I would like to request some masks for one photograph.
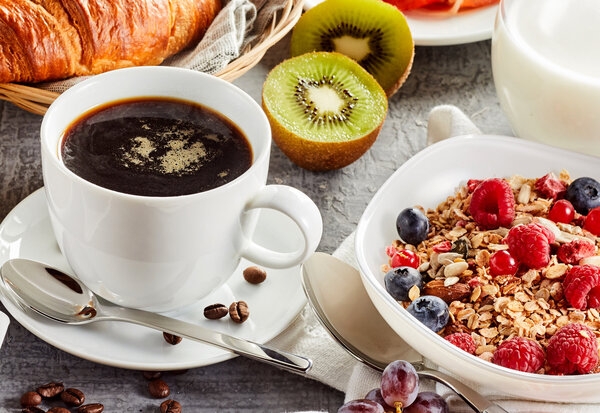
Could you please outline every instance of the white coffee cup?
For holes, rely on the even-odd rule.
[[[301,262],[316,249],[322,233],[322,220],[317,207],[304,193],[287,186],[266,184],[271,144],[271,134],[268,121],[259,105],[249,96],[234,85],[210,75],[183,69],[167,67],[139,67],[113,71],[90,78],[64,92],[50,107],[43,120],[41,128],[41,144],[43,175],[51,221],[59,247],[77,276],[97,294],[108,300],[124,306],[156,311],[169,311],[189,305],[221,286],[234,271],[242,257],[262,266],[277,268],[291,267]],[[252,166],[235,180],[211,190],[190,195],[161,197],[131,195],[107,189],[84,180],[65,167],[60,158],[60,146],[65,130],[83,114],[100,105],[132,97],[170,97],[199,103],[221,113],[239,127],[250,143],[253,151]],[[275,209],[289,216],[300,228],[305,240],[303,248],[298,251],[286,253],[273,251],[257,244],[250,239],[251,229],[243,217],[256,208]]]

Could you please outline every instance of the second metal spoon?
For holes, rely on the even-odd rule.
[[[360,361],[380,371],[384,369],[393,360],[405,360],[411,362],[421,378],[431,379],[445,385],[454,391],[477,413],[508,413],[504,409],[485,398],[455,378],[435,370],[429,369],[424,365],[422,356],[403,341],[381,316],[369,298],[362,284],[359,272],[351,266],[327,254],[315,253],[302,266],[302,283],[309,301],[319,320],[335,339],[351,354]]]

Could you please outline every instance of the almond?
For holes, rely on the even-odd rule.
[[[426,284],[423,292],[427,295],[433,295],[438,297],[445,301],[448,304],[454,301],[463,299],[470,296],[471,292],[470,287],[465,283],[458,283],[448,286],[444,286],[444,280],[433,280]]]

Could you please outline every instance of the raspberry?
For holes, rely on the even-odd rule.
[[[571,306],[577,309],[587,309],[590,304],[588,295],[592,290],[599,286],[600,282],[600,268],[593,265],[585,265],[581,266],[575,266],[570,269],[563,282],[563,286],[564,296]],[[594,299],[593,302],[596,303],[597,291],[596,289],[593,295]]]
[[[550,338],[547,348],[547,359],[548,363],[555,373],[570,374],[575,373],[586,374],[590,372],[597,366],[598,360],[598,349],[596,339],[594,334],[587,326],[580,324],[572,323],[563,327],[559,330]]]
[[[544,267],[549,263],[550,257],[550,243],[554,242],[555,238],[554,234],[544,226],[535,223],[524,225],[519,225],[511,229],[505,241],[508,244],[511,255],[519,262],[526,265],[528,268],[535,269]]]
[[[563,182],[558,179],[553,173],[549,173],[541,178],[537,179],[535,183],[535,190],[546,198],[554,200],[558,199],[563,197],[567,189],[567,185]]]
[[[570,223],[574,218],[575,214],[575,210],[572,204],[567,200],[562,199],[555,202],[550,211],[548,215],[549,219],[555,222],[566,223]]]
[[[452,247],[450,241],[445,241],[443,242],[442,242],[433,246],[433,251],[436,252],[441,253],[450,251]]]
[[[449,335],[445,337],[446,340],[463,350],[470,354],[475,354],[476,348],[477,348],[475,344],[473,339],[470,334],[457,332]]]
[[[598,236],[600,235],[600,206],[589,211],[584,223],[583,228],[595,235]]]
[[[576,239],[566,244],[561,245],[558,250],[557,255],[558,259],[562,262],[568,264],[576,264],[582,259],[594,255],[596,250],[594,244],[590,241],[580,239]]]
[[[509,183],[502,179],[495,178],[486,180],[480,183],[474,191],[472,195],[470,206],[470,213],[479,226],[485,229],[494,229],[501,226],[508,227],[514,219],[515,215],[515,201],[513,193]]]
[[[515,337],[501,343],[493,354],[492,362],[498,365],[520,371],[532,373],[537,371],[543,366],[545,358],[544,352],[540,345],[536,342],[523,337]]]

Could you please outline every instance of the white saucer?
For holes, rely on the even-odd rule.
[[[189,340],[184,340],[175,346],[166,343],[161,332],[127,323],[117,322],[99,322],[82,326],[65,325],[28,312],[23,312],[3,296],[0,300],[18,322],[31,332],[48,343],[71,354],[99,363],[124,368],[160,371],[191,368],[213,364],[232,358],[234,354]],[[243,278],[241,272],[253,263],[243,260],[225,285],[181,314],[177,318],[260,343],[265,343],[281,332],[293,321],[307,301],[301,286],[299,266],[282,270],[267,269],[268,276],[266,281],[259,285],[248,284]],[[47,211],[45,194],[43,187],[21,201],[6,217],[0,225],[0,265],[12,258],[26,258],[40,261],[73,274],[55,242]],[[303,245],[302,235],[290,219],[275,211],[261,210],[254,238],[260,244],[281,251],[292,251]],[[240,325],[234,323],[227,317],[220,320],[206,320],[203,315],[203,307],[217,302],[227,305],[238,300],[244,300],[249,304],[250,316],[246,322]]]

